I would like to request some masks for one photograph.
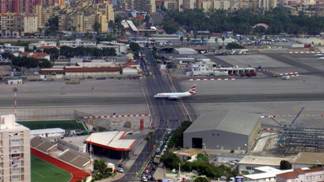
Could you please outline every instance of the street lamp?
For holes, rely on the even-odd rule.
[[[16,113],[17,101],[17,95],[18,89],[16,85],[13,89],[14,95],[14,114],[16,117]]]

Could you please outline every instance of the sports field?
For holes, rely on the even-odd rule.
[[[34,182],[67,182],[71,179],[71,175],[67,172],[62,169],[58,168],[55,166],[32,155],[31,156],[31,181]]]
[[[77,122],[74,120],[48,120],[46,121],[19,121],[18,123],[22,124],[23,125],[32,130],[35,129],[53,128],[60,128],[68,130],[77,130],[75,129],[85,130],[85,129],[82,124]]]

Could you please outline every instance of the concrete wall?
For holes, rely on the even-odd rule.
[[[255,127],[251,133],[248,138],[248,149],[249,151],[252,150],[256,142],[256,138],[257,138],[261,129],[261,123],[259,120]]]
[[[191,148],[192,146],[192,138],[202,138],[204,143],[206,147],[206,149],[218,149],[231,150],[244,149],[245,144],[248,144],[248,136],[244,135],[214,130],[210,130],[212,131],[206,131],[187,133],[186,131],[184,134],[184,147],[187,148]]]

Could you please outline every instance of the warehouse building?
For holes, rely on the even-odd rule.
[[[200,116],[184,133],[183,143],[185,148],[196,148],[224,150],[242,150],[247,151],[251,150],[255,143],[258,134],[261,128],[261,124],[259,120],[259,115],[253,113],[249,113],[234,111],[214,111]]]

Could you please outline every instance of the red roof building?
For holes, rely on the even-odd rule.
[[[276,177],[276,181],[279,182],[320,182],[324,181],[324,170],[323,168],[319,168],[307,169],[297,168],[299,169],[295,169],[291,172],[290,172],[279,174]]]

